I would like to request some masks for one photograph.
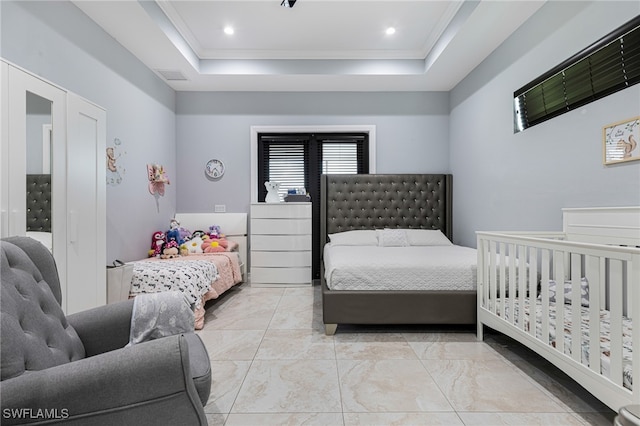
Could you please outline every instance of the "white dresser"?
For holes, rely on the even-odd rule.
[[[250,222],[251,284],[257,286],[294,286],[311,285],[312,245],[312,216],[311,203],[306,202],[296,203],[286,203],[256,203],[251,205],[250,214]]]

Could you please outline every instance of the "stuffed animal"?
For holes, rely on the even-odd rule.
[[[188,245],[187,247],[188,241],[187,243],[183,243],[179,248],[179,252],[181,256],[185,256],[189,255],[189,250]]]
[[[185,228],[180,226],[179,228],[178,226],[179,236],[179,242],[180,240],[184,242],[188,241],[191,237],[191,232]]]
[[[280,197],[278,193],[281,184],[277,182],[265,182],[264,184],[267,190],[267,194],[265,200],[266,203],[279,203],[280,201]]]
[[[175,240],[171,240],[164,244],[162,251],[161,258],[164,259],[174,258],[179,256],[179,247],[176,241]]]
[[[203,236],[206,235],[203,231],[194,231],[190,240],[186,243],[190,253],[202,253]]]
[[[176,241],[179,245],[183,244],[184,242],[185,241],[180,238],[180,234],[178,229],[171,229],[167,231],[166,236],[167,241],[171,241],[172,240]]]
[[[155,231],[152,236],[151,248],[149,252],[149,257],[156,257],[161,255],[162,253],[163,246],[166,241],[166,237],[164,232],[160,231]]]
[[[219,239],[224,237],[224,234],[222,234],[220,226],[216,225],[211,225],[209,228],[209,237],[213,239]]]
[[[206,239],[202,244],[202,248],[204,253],[208,253],[223,252],[227,250],[223,247],[223,246],[219,244],[219,240],[211,239]]]

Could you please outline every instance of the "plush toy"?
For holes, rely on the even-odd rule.
[[[278,193],[281,184],[277,182],[265,182],[264,184],[268,192],[266,196],[265,201],[267,203],[279,203],[280,201],[280,197]]]
[[[184,242],[188,241],[191,237],[191,232],[185,228],[180,226],[179,228],[178,226],[179,236],[179,241],[183,241]]]
[[[206,235],[203,231],[194,231],[192,235],[190,240],[186,243],[190,253],[202,253],[203,236]]]
[[[187,242],[180,245],[179,250],[179,252],[181,256],[185,256],[189,255],[189,249],[187,245],[189,243]]]
[[[179,247],[176,241],[175,240],[171,240],[164,244],[162,251],[161,258],[164,259],[174,258],[179,256]]]
[[[220,226],[216,225],[211,225],[209,228],[209,234],[208,234],[210,238],[215,239],[221,238],[224,236],[221,232],[221,230]]]
[[[166,236],[167,241],[171,241],[172,240],[176,241],[179,245],[183,244],[184,242],[185,241],[180,238],[180,234],[178,229],[171,229],[167,231]]]
[[[156,257],[161,255],[162,253],[163,246],[166,241],[165,233],[161,231],[157,231],[153,233],[152,238],[151,248],[149,252],[149,257]]]
[[[204,253],[209,253],[222,252],[226,251],[225,247],[219,244],[219,240],[211,239],[206,239],[202,244],[202,248]]]

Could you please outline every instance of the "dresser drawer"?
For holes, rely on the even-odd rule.
[[[311,284],[311,267],[299,268],[275,268],[255,267],[251,266],[251,284],[258,284],[262,283],[267,284]]]
[[[311,249],[311,235],[257,235],[251,234],[251,251],[294,251],[301,250],[305,251]]]
[[[251,205],[251,219],[262,218],[273,218],[277,219],[290,218],[311,218],[311,203],[260,203]]]
[[[298,235],[311,234],[311,219],[266,219],[254,218],[251,222],[251,234],[276,235]]]
[[[252,266],[257,267],[285,267],[289,268],[302,267],[310,267],[312,259],[311,251],[297,251],[287,252],[265,251],[252,251]]]

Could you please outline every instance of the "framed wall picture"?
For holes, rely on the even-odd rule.
[[[603,160],[604,164],[612,164],[636,160],[640,160],[640,117],[637,117],[611,124],[603,127]]]

